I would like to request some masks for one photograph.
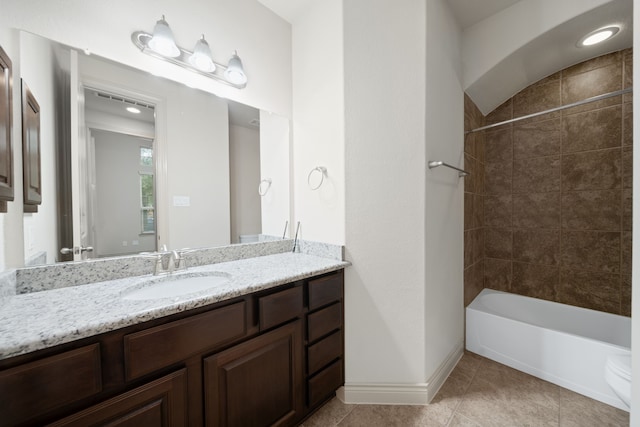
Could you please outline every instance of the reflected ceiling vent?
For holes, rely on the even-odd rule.
[[[253,126],[258,127],[260,126],[260,120],[258,119],[254,119],[250,120],[249,124]]]
[[[99,92],[95,91],[94,93],[97,97],[133,106],[145,108],[152,110],[154,110],[154,105],[148,104],[140,101],[129,99],[119,96],[103,92]]]

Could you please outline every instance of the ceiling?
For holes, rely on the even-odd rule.
[[[452,11],[458,22],[463,29],[483,20],[488,17],[516,3],[521,0],[446,0],[450,5]],[[257,0],[261,3],[281,17],[285,20],[291,23],[300,12],[302,10],[309,7],[314,0]]]
[[[131,99],[127,99],[121,96],[111,94],[104,92],[100,92],[90,89],[86,89],[85,94],[85,107],[88,109],[109,114],[115,116],[124,118],[153,124],[155,122],[154,107],[146,103]],[[259,128],[259,110],[255,108],[229,100],[227,100],[229,107],[229,122],[234,125],[251,128]],[[125,109],[128,107],[135,107],[141,112],[138,114],[130,113]]]
[[[461,28],[464,29],[473,25],[507,8],[520,1],[521,0],[447,0],[456,19]]]

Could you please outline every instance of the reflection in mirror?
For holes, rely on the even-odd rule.
[[[86,253],[88,258],[134,254],[144,251],[156,251],[155,200],[153,141],[155,137],[155,109],[153,105],[120,95],[85,87],[83,98],[84,107],[84,132],[80,133],[80,143],[84,149],[78,151],[80,182],[79,189],[81,246],[93,248]]]
[[[53,74],[63,72],[65,84],[53,83],[41,90],[52,98],[51,104],[65,104],[59,98],[65,98],[71,113],[67,117],[53,116],[54,107],[43,111],[53,123],[47,129],[52,135],[47,141],[51,152],[43,160],[53,172],[49,176],[52,183],[64,176],[71,176],[69,188],[74,197],[65,213],[55,213],[56,200],[68,193],[65,189],[44,189],[43,203],[53,203],[50,211],[38,218],[25,216],[25,260],[31,260],[30,265],[62,261],[60,250],[64,244],[56,231],[71,227],[73,242],[65,244],[77,252],[76,259],[139,253],[167,245],[168,249],[211,247],[255,240],[260,233],[278,235],[289,216],[289,124],[288,120],[92,55],[86,55],[34,35],[21,32],[21,44],[26,50],[38,44],[40,51],[48,49],[58,58],[45,68],[38,64],[41,54],[20,56],[29,59],[22,66],[34,70],[50,69]],[[110,101],[122,111],[125,104],[136,102],[149,107],[134,106],[147,112],[153,120],[132,119],[129,112],[115,113],[97,105],[97,101]],[[70,167],[65,169],[53,154],[66,148],[62,143],[54,149],[55,141],[71,139],[73,148],[67,149]],[[273,185],[263,198],[258,193],[258,185],[263,178],[273,179]],[[152,167],[140,163],[152,152]],[[130,156],[115,149],[119,145],[129,147]],[[70,138],[54,136],[66,128]],[[82,161],[83,151],[93,156],[91,161]],[[93,252],[78,249],[95,248]],[[106,96],[122,99],[114,101]]]

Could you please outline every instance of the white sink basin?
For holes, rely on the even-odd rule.
[[[151,279],[140,286],[126,292],[122,297],[124,300],[144,300],[179,297],[190,294],[197,293],[223,285],[230,281],[230,275],[218,272],[193,275],[183,275],[167,276],[160,278]]]

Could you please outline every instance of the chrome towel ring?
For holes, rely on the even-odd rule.
[[[309,172],[308,177],[308,184],[311,190],[315,190],[319,189],[322,185],[324,181],[324,177],[326,176],[327,168],[322,166],[317,166]],[[311,184],[311,179],[314,172],[319,172],[321,176],[320,179],[319,183],[315,186]]]
[[[258,192],[260,196],[265,196],[270,188],[272,183],[272,181],[270,178],[266,178],[261,180],[258,187]]]

